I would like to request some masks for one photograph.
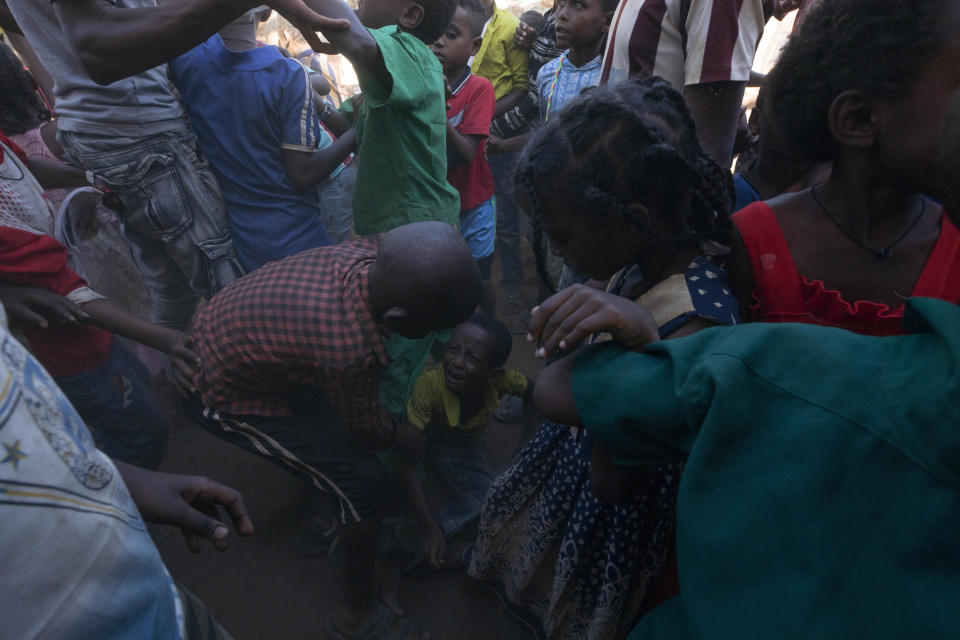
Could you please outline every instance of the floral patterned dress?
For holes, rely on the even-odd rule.
[[[592,441],[583,429],[547,421],[493,485],[482,513],[478,538],[468,554],[468,573],[494,588],[515,615],[528,624],[539,638],[605,640],[624,636],[649,605],[651,593],[661,574],[673,539],[676,517],[676,498],[682,464],[666,464],[655,469],[627,502],[616,506],[601,502],[593,495],[590,474]],[[725,326],[737,322],[737,304],[728,287],[726,270],[702,256],[695,259],[686,271],[660,282],[637,300],[653,313],[663,337],[697,316]],[[615,294],[628,274],[615,278]]]

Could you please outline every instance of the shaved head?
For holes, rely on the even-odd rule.
[[[479,301],[481,291],[479,270],[468,246],[458,231],[451,225],[439,222],[417,222],[399,227],[382,236],[376,264],[371,275],[371,291],[377,311],[387,322],[388,327],[404,336],[415,337],[436,330],[453,327],[471,316]],[[402,310],[407,314],[397,323],[396,313],[388,316],[388,309]]]

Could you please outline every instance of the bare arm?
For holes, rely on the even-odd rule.
[[[448,122],[447,125],[447,144],[448,148],[452,153],[453,164],[459,165],[464,164],[470,164],[473,160],[480,144],[486,136],[478,135],[464,135],[460,133]]]
[[[193,378],[200,365],[199,359],[192,349],[190,339],[182,332],[160,326],[139,317],[108,299],[99,299],[82,304],[82,309],[87,315],[85,322],[169,354],[173,365],[174,382],[183,394],[194,391]]]
[[[339,137],[344,135],[351,129],[352,125],[351,121],[341,112],[335,109],[331,109],[323,122],[333,134]]]
[[[696,125],[698,138],[704,151],[722,167],[728,168],[731,163],[734,144],[745,84],[744,82],[721,82],[687,86],[684,95]]]
[[[313,11],[333,19],[343,19],[349,24],[346,29],[333,30],[321,28],[325,37],[329,40],[333,49],[347,58],[358,70],[362,69],[372,76],[385,92],[389,93],[392,88],[392,77],[387,70],[378,45],[366,27],[362,25],[352,9],[342,0],[304,0]]]
[[[527,93],[526,86],[513,89],[496,102],[495,106],[494,117],[498,117],[504,113],[514,108],[520,104]]]
[[[83,170],[60,161],[37,157],[29,157],[27,167],[44,189],[71,188],[90,186],[87,181]]]
[[[526,143],[531,137],[532,133],[527,133],[509,138],[500,138],[492,135],[488,140],[486,151],[488,155],[495,155],[522,150]]]
[[[327,178],[355,147],[355,132],[351,129],[331,145],[323,149],[313,152],[306,152],[297,150],[283,149],[283,155],[289,180],[295,190],[301,192],[315,186]]]
[[[56,0],[53,5],[68,45],[86,72],[95,82],[105,85],[163,64],[202,42],[226,24],[257,5],[256,0],[182,0],[158,6],[132,9],[116,7],[106,0]],[[343,27],[345,22],[329,20],[312,12],[299,0],[278,0],[270,5],[299,24],[329,30]],[[319,44],[315,34],[311,34],[312,40]]]

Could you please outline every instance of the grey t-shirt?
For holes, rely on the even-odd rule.
[[[85,72],[67,45],[51,0],[7,0],[7,4],[42,63],[55,81],[56,111],[59,117],[59,130],[100,135],[146,136],[184,128],[183,111],[166,76],[166,66],[160,66],[105,86],[98,85]],[[155,0],[114,0],[114,6],[125,8],[155,6]],[[66,3],[72,0],[54,0]]]

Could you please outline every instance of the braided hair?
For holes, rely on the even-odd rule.
[[[51,119],[51,114],[39,98],[32,79],[12,50],[5,44],[0,43],[0,130],[9,135],[19,134],[34,128],[41,122]]]
[[[945,19],[956,5],[949,0],[830,0],[816,3],[791,37],[765,81],[765,90],[770,104],[769,113],[777,130],[790,134],[783,137],[788,150],[805,160],[812,162],[831,160],[834,152],[834,142],[827,119],[828,112],[837,95],[847,90],[857,90],[882,98],[896,97],[904,91],[925,61],[942,46],[951,21]]]
[[[661,78],[656,76],[593,89],[577,98],[536,131],[521,154],[515,176],[529,200],[537,269],[547,286],[541,213],[542,187],[548,184],[563,191],[556,195],[576,204],[570,208],[594,219],[601,225],[606,226],[611,220],[622,219],[680,249],[709,240],[725,242],[734,192],[730,173],[705,155],[697,140],[695,125],[682,96]],[[667,238],[654,230],[665,226],[678,227],[681,233]],[[642,203],[647,213],[642,220],[629,205]],[[667,225],[653,223],[653,218],[671,222]]]

